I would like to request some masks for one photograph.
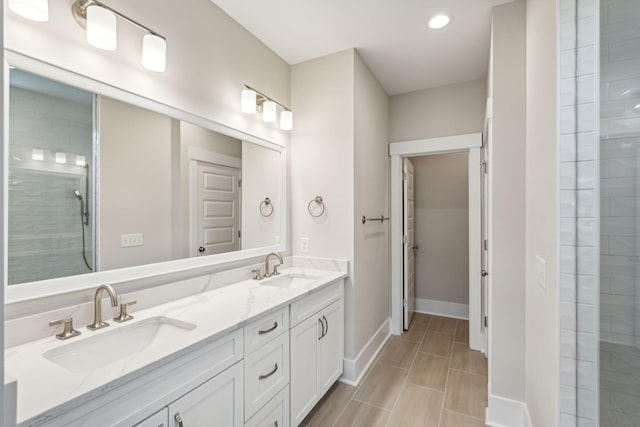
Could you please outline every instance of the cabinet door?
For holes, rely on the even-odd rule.
[[[325,335],[319,341],[318,371],[319,375],[319,392],[320,396],[324,395],[335,381],[342,375],[343,369],[344,343],[344,304],[342,299],[322,310],[318,315],[325,325]]]
[[[312,316],[298,325],[290,331],[291,342],[290,349],[291,354],[290,369],[291,411],[291,425],[298,426],[319,399],[318,368],[318,345],[322,330],[321,322],[317,316]]]
[[[240,362],[201,385],[169,405],[170,427],[196,427],[214,425],[218,427],[243,427],[243,363]]]
[[[135,425],[134,427],[168,427],[168,408],[165,407],[161,410],[157,412],[153,415],[141,422]]]

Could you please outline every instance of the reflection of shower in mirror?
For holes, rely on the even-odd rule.
[[[86,173],[85,181],[86,183],[86,193],[85,193],[88,197],[84,198],[78,189],[73,190],[73,195],[78,199],[80,206],[80,214],[82,234],[82,254],[84,262],[87,268],[91,271],[94,269],[89,265],[86,255],[85,228],[89,222],[88,202],[89,182],[89,165],[85,165]]]

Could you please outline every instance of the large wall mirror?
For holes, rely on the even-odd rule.
[[[207,259],[213,262],[222,254],[241,253],[254,256],[262,250],[283,249],[284,226],[285,148],[235,132],[221,132],[179,117],[84,89],[14,67],[9,70],[8,145],[8,223],[7,282],[10,289],[40,282],[163,262],[218,255]]]

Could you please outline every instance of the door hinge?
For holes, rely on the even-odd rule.
[[[239,179],[238,182],[238,187],[241,188],[242,186],[242,179]]]
[[[482,165],[482,169],[484,174],[487,174],[488,172],[488,163],[487,161],[483,161],[481,165]]]
[[[407,176],[406,172],[402,172],[402,180],[405,181],[407,180]]]
[[[484,316],[484,327],[488,327],[488,317],[486,316]]]
[[[484,250],[487,251],[488,249],[488,241],[486,238],[484,241],[483,247],[484,245]]]
[[[408,302],[406,298],[404,299],[403,300],[403,306],[406,307],[408,306]]]
[[[407,236],[405,235],[403,235],[402,238],[402,243],[405,244],[406,244],[407,240]]]
[[[241,230],[238,230],[238,238],[242,237],[241,236]]]

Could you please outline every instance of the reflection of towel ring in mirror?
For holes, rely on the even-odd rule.
[[[325,210],[325,204],[324,204],[322,196],[317,196],[309,202],[308,206],[308,210],[311,216],[316,218],[321,216],[324,214]],[[311,209],[312,205],[315,201],[315,204],[321,206],[322,209],[319,214],[314,214]]]
[[[259,205],[260,213],[263,217],[268,217],[272,215],[273,213],[273,205],[270,199],[271,198],[266,197]]]

